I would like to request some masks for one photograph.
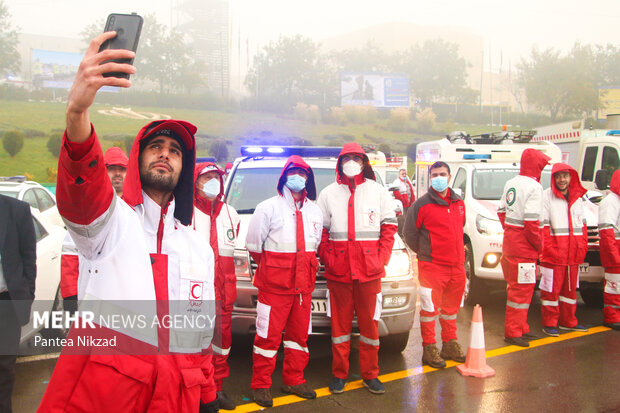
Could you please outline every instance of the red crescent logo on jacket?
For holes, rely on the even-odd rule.
[[[194,306],[195,305],[199,305],[202,303],[203,287],[203,282],[194,281],[190,281],[189,296],[190,305]]]

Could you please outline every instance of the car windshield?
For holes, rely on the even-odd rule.
[[[0,190],[0,194],[3,195],[8,196],[13,198],[17,198],[18,194],[18,192],[14,191],[10,191]]]
[[[389,185],[390,184],[395,181],[398,177],[399,175],[399,171],[397,170],[387,170],[386,173],[386,181]]]
[[[252,214],[257,204],[277,194],[277,183],[283,168],[238,168],[232,177],[227,193],[227,202],[237,210],[240,214]],[[335,181],[335,173],[334,169],[326,168],[313,168],[317,190],[317,196],[324,187]]]
[[[503,192],[505,183],[510,179],[519,174],[519,169],[515,168],[498,168],[496,169],[482,169],[474,170],[473,174],[472,189],[472,194],[475,199],[484,200],[500,200]],[[541,178],[541,183],[544,189],[548,188],[550,184],[550,170],[543,170]]]

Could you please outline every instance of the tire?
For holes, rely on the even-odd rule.
[[[400,353],[406,349],[409,337],[409,331],[403,333],[394,334],[386,336],[380,338],[380,349],[382,352],[395,353]]]
[[[603,308],[603,283],[595,283],[581,282],[579,290],[582,298],[586,305],[590,307],[597,308]]]
[[[484,286],[484,281],[480,279],[475,275],[473,253],[472,247],[470,243],[465,243],[465,263],[466,281],[464,297],[466,303],[472,305],[478,304],[482,302]]]
[[[68,329],[62,328],[45,328],[40,331],[41,336],[46,339],[54,339],[58,338],[62,339],[66,337],[68,333]],[[59,285],[52,309],[52,311],[64,311],[63,304],[63,299],[61,293],[60,287]],[[51,313],[50,315],[50,326],[51,324]],[[64,324],[64,317],[63,322]]]

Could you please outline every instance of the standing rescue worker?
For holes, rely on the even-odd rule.
[[[543,189],[540,183],[540,179],[542,171],[551,158],[536,149],[528,148],[522,152],[519,175],[507,181],[499,204],[498,213],[504,232],[501,263],[504,277],[507,283],[507,298],[505,318],[505,342],[523,347],[529,347],[530,329],[527,323],[527,316],[536,281],[536,264],[542,249],[543,240],[540,225],[541,216],[543,208],[542,199]]]
[[[114,315],[104,310],[123,308],[135,311],[128,315],[155,315],[144,328],[131,325],[81,328],[85,333],[109,335],[122,346],[101,348],[82,346],[81,350],[64,347],[39,407],[39,412],[170,412],[205,413],[218,411],[211,356],[203,353],[210,347],[210,332],[202,328],[177,328],[165,319],[193,314],[212,320],[216,313],[207,305],[215,299],[213,288],[213,255],[209,246],[199,234],[188,226],[192,221],[196,127],[187,122],[172,120],[150,122],[140,130],[131,150],[122,200],[116,196],[105,168],[102,151],[89,116],[89,108],[101,86],[130,87],[128,79],[102,76],[109,72],[135,73],[135,66],[115,63],[113,59],[131,59],[136,53],[121,49],[109,49],[98,53],[102,44],[115,36],[116,32],[106,32],[92,41],[80,65],[69,96],[66,112],[66,128],[59,158],[57,197],[59,211],[79,251],[80,268],[78,295],[80,308],[92,308],[99,316]],[[77,323],[72,328],[70,334],[79,334]]]
[[[582,198],[587,190],[582,186],[577,173],[571,166],[561,163],[553,165],[550,187],[543,192],[543,249],[540,261],[541,280],[539,286],[541,293],[542,331],[549,336],[559,336],[558,327],[563,330],[578,331],[588,331],[585,327],[579,325],[575,315],[577,306],[576,291],[578,283],[579,265],[583,263],[588,247],[587,225],[584,218],[584,202]]]
[[[603,295],[604,303],[603,313],[604,317],[604,325],[615,330],[620,330],[620,170],[616,170],[612,176],[610,187],[610,193],[599,203],[599,222],[600,252],[602,264],[605,269],[605,278]]]
[[[336,172],[336,181],[320,192],[318,203],[323,213],[323,238],[319,252],[322,261],[325,265],[328,291],[328,316],[331,312],[332,352],[333,356],[332,369],[333,379],[329,386],[331,393],[342,393],[349,373],[349,358],[352,323],[355,311],[360,332],[359,363],[364,386],[372,393],[381,394],[385,392],[385,387],[377,377],[379,373],[378,356],[379,345],[378,322],[382,309],[381,278],[385,276],[384,266],[390,261],[397,225],[389,193],[386,188],[376,182],[367,155],[358,143],[346,143],[338,157]]]
[[[61,253],[61,279],[60,286],[63,299],[63,308],[68,311],[77,311],[77,298],[78,282],[79,264],[77,248],[68,231],[63,241]],[[104,161],[107,173],[117,196],[122,198],[122,189],[128,165],[128,158],[124,151],[118,147],[111,147],[104,153]]]
[[[233,255],[239,227],[240,219],[235,209],[231,206],[224,202],[224,184],[223,177],[226,173],[211,162],[197,164],[195,169],[194,214],[194,228],[205,236],[209,242],[214,253],[215,269],[215,296],[218,303],[217,308],[218,319],[212,344],[215,383],[217,390],[217,398],[220,409],[234,410],[236,405],[223,390],[223,379],[229,376],[229,368],[227,361],[231,346],[231,316],[236,296],[236,279]]]
[[[406,169],[402,167],[399,171],[399,176],[393,181],[392,185],[396,187],[397,189],[393,191],[394,198],[402,202],[403,210],[402,214],[397,217],[398,225],[398,233],[402,236],[405,219],[409,208],[414,203],[415,199],[414,189],[408,178]]]
[[[301,157],[293,155],[286,162],[277,185],[277,195],[258,204],[249,224],[246,240],[247,249],[258,266],[253,281],[258,290],[256,333],[253,350],[253,373],[251,383],[254,401],[262,407],[271,407],[273,403],[270,388],[272,383],[271,376],[276,364],[276,356],[284,333],[283,391],[308,399],[314,399],[316,394],[304,379],[304,371],[309,359],[307,340],[311,325],[311,295],[315,285],[318,264],[316,250],[321,240],[322,218],[321,209],[313,202],[316,198],[316,187],[313,171]]]
[[[465,224],[465,206],[463,201],[448,185],[450,178],[450,168],[446,163],[439,161],[429,167],[429,177],[431,185],[427,193],[418,199],[411,208],[406,219],[404,231],[406,243],[417,254],[421,301],[420,320],[423,350],[422,363],[435,368],[442,368],[446,366],[446,358],[459,362],[464,362],[466,357],[457,341],[457,315],[463,296],[466,280],[464,264],[464,241],[463,228]],[[435,344],[435,326],[438,316],[441,327],[442,347],[440,354]]]

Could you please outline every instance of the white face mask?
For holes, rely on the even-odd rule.
[[[202,191],[210,198],[215,198],[220,192],[220,184],[219,180],[214,178],[215,179],[211,179],[202,185]]]
[[[362,168],[360,164],[353,160],[350,160],[343,164],[342,168],[343,172],[347,177],[351,178],[360,174],[362,170]]]

